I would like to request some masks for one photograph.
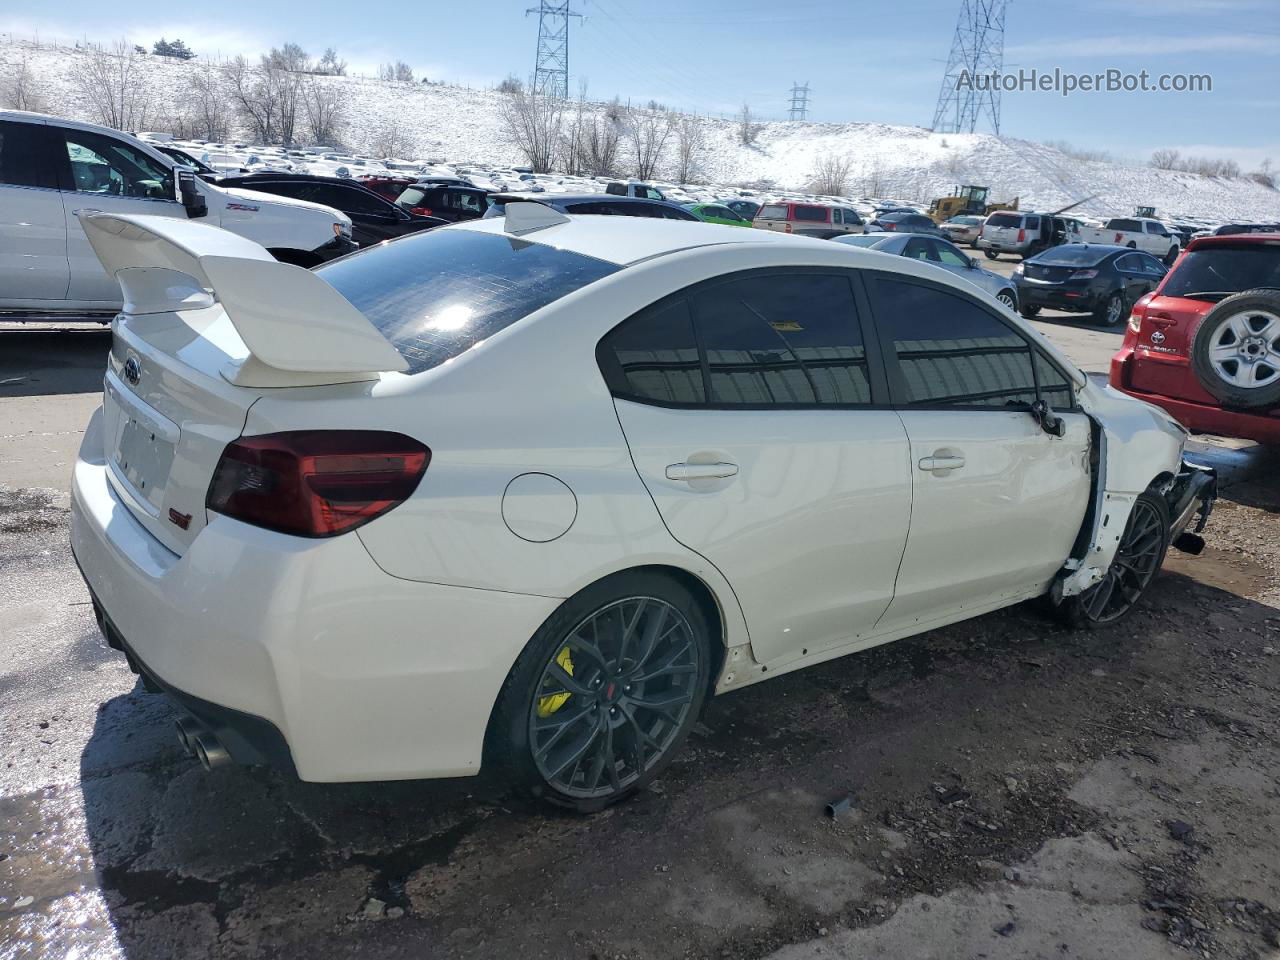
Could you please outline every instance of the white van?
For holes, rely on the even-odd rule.
[[[88,243],[76,213],[81,210],[162,215],[203,221],[245,236],[267,248],[279,260],[310,267],[358,248],[351,238],[351,219],[327,206],[239,189],[225,189],[197,178],[194,172],[143,141],[110,128],[26,112],[0,111],[0,320],[77,319],[108,321],[122,307],[117,281],[107,274]]]

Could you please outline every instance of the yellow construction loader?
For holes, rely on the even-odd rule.
[[[987,203],[989,188],[984,186],[966,185],[955,187],[952,195],[935,199],[930,203],[929,216],[938,224],[960,215],[971,215],[982,216],[998,210],[1017,210],[1019,201],[1017,197],[1006,203]]]

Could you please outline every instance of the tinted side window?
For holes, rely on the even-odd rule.
[[[793,208],[793,219],[800,221],[828,222],[829,218],[828,208],[815,206],[797,204]]]
[[[47,146],[47,129],[41,125],[4,121],[0,121],[0,184],[57,189],[55,169],[49,161]]]
[[[687,300],[681,299],[646,309],[620,325],[602,341],[598,357],[612,392],[620,396],[670,403],[701,404],[705,399],[703,373]]]
[[[1031,346],[1021,336],[972,301],[927,286],[879,278],[874,283],[877,317],[883,339],[896,353],[906,403],[932,405],[1024,410],[1036,398]]]
[[[1039,229],[1040,225],[1040,216],[1027,216],[1025,222],[1025,228],[1031,230]]]
[[[62,131],[76,191],[109,195],[166,200],[174,200],[172,173],[168,167],[124,141],[87,131],[66,129]]]
[[[706,357],[711,403],[722,405],[864,404],[871,402],[866,353],[857,319],[851,286],[843,275],[773,274],[732,280],[697,292],[693,300],[698,336]]]

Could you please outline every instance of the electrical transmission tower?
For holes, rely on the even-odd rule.
[[[807,80],[803,86],[793,81],[789,111],[789,120],[803,120],[807,119],[809,88],[809,84]]]
[[[1002,72],[1003,62],[1006,0],[963,0],[931,127],[935,132],[948,133],[973,132],[985,114],[997,136],[1000,131],[1000,89],[997,83],[977,77]]]
[[[533,83],[533,89],[538,92],[563,99],[568,99],[569,59],[569,21],[572,16],[581,19],[582,15],[571,10],[569,0],[540,0],[540,6],[528,8],[525,14],[537,13],[539,17],[537,52]]]

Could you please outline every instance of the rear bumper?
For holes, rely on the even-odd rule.
[[[1280,417],[1223,409],[1219,407],[1142,391],[1132,388],[1132,366],[1141,361],[1135,357],[1132,347],[1125,347],[1114,355],[1111,361],[1109,383],[1115,388],[1129,395],[1162,408],[1191,431],[1250,440],[1263,444],[1280,445]]]
[[[1047,287],[1023,282],[1016,285],[1020,305],[1040,307],[1072,312],[1094,312],[1100,304],[1100,297],[1089,289],[1075,289],[1065,290],[1059,287]]]
[[[478,773],[489,716],[503,681],[520,650],[560,600],[402,580],[381,571],[354,535],[316,541],[286,536],[215,516],[181,557],[169,551],[135,520],[110,488],[101,454],[100,416],[94,418],[75,466],[72,485],[71,545],[109,639],[181,707],[216,732],[236,760],[274,763],[309,781],[353,781],[465,775]]]

